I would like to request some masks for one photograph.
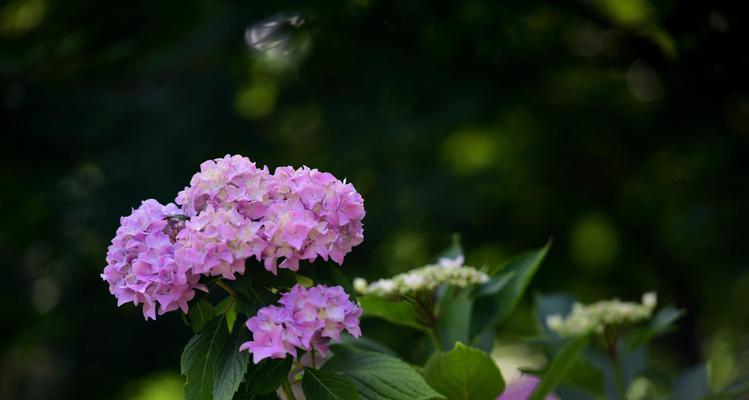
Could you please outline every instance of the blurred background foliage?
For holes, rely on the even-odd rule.
[[[180,2],[11,0],[0,3],[0,120],[2,168],[0,243],[4,285],[0,295],[0,397],[4,399],[93,398],[180,399],[179,354],[190,333],[175,312],[147,324],[131,305],[119,309],[98,276],[119,218],[148,196],[169,203],[205,159],[239,153],[269,167],[306,164],[350,179],[366,199],[365,243],[348,255],[343,272],[348,276],[383,277],[424,263],[449,243],[451,232],[461,232],[470,265],[497,264],[507,256],[555,238],[555,244],[531,290],[539,293],[568,292],[584,302],[616,296],[634,300],[644,291],[657,290],[662,301],[688,310],[676,333],[659,342],[658,362],[673,371],[708,360],[713,385],[726,383],[749,367],[749,251],[746,245],[749,151],[749,58],[746,19],[739,2],[678,2],[674,0],[568,0],[549,2],[501,2],[482,0],[451,2],[362,0],[301,2],[197,1]],[[368,320],[364,331],[408,355],[414,333]],[[500,335],[528,335],[535,331],[529,300]]]

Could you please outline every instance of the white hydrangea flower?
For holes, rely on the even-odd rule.
[[[367,289],[368,284],[366,280],[358,277],[354,279],[353,284],[354,289],[358,292],[361,292]]]
[[[463,266],[464,262],[464,255],[459,255],[453,259],[446,257],[441,257],[438,261],[438,265],[448,269],[457,268]]]
[[[359,293],[366,294],[370,293],[379,295],[384,296],[395,294],[396,288],[396,284],[391,280],[386,279],[382,279],[376,281],[369,285],[362,288],[355,288]]]
[[[657,302],[657,294],[654,292],[648,292],[650,293],[645,293],[643,296],[642,301],[644,305],[649,307],[654,308]]]
[[[382,279],[369,284],[361,278],[355,279],[354,284],[356,291],[362,294],[371,294],[384,297],[396,295],[409,295],[420,292],[433,290],[440,285],[444,284],[453,286],[464,287],[489,281],[489,276],[473,267],[463,265],[463,256],[459,256],[454,259],[442,258],[435,264],[419,268],[397,275],[390,279]]]
[[[646,320],[651,317],[657,303],[657,295],[653,293],[645,293],[642,299],[642,304],[621,301],[617,299],[601,301],[588,305],[583,305],[579,303],[575,303],[571,312],[565,318],[558,314],[547,315],[546,324],[549,329],[564,337],[579,336],[590,333],[599,334],[603,333],[607,326],[632,324]]]
[[[403,284],[407,287],[416,290],[420,289],[424,285],[425,277],[415,272],[411,273],[407,274],[403,277]]]

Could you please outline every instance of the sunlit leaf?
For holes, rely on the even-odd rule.
[[[358,297],[358,301],[364,312],[364,316],[374,316],[382,318],[394,323],[422,330],[426,329],[425,326],[419,323],[416,318],[416,314],[412,305],[405,301],[387,299],[372,295],[366,295]]]
[[[504,389],[505,385],[504,380],[499,369],[491,357],[486,352],[457,343],[452,351],[435,353],[429,360],[425,367],[425,378],[430,385],[450,400],[494,400]]]
[[[215,314],[224,314],[227,325],[230,332],[233,330],[237,316],[236,304],[236,300],[233,296],[228,296],[218,304],[215,308]]]

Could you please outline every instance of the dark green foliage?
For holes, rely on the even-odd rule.
[[[247,391],[257,394],[266,394],[276,390],[287,378],[292,366],[293,359],[289,356],[284,359],[265,359],[258,364],[251,367],[246,378]]]
[[[367,400],[383,399],[388,400],[420,400],[438,399],[444,398],[434,391],[414,369],[401,360],[385,354],[357,349],[348,346],[338,345],[333,348],[335,355],[324,364],[323,370],[341,373],[353,381],[358,388],[360,397]]]
[[[184,349],[181,360],[181,373],[186,377],[185,394],[185,400],[212,400],[214,391],[214,385],[223,369],[219,362],[220,356],[229,339],[229,333],[222,316],[214,319],[203,327],[187,344]]]
[[[359,400],[358,390],[355,384],[342,373],[306,368],[302,382],[302,386],[306,399],[311,400]]]
[[[272,2],[235,1],[129,2],[13,0],[0,4],[0,176],[2,183],[0,237],[5,287],[0,294],[2,398],[46,399],[131,398],[129,390],[143,378],[168,371],[177,376],[176,360],[192,334],[172,312],[144,324],[140,310],[128,305],[119,308],[98,275],[120,217],[146,197],[169,203],[206,159],[238,153],[270,166],[307,164],[348,178],[366,198],[365,242],[346,257],[342,274],[375,279],[426,263],[460,231],[469,264],[491,266],[552,234],[557,240],[552,256],[529,290],[567,292],[584,301],[617,296],[630,299],[656,288],[664,302],[689,311],[655,357],[676,370],[699,363],[714,342],[726,343],[728,354],[745,354],[746,321],[749,316],[746,239],[749,159],[747,24],[742,1],[622,1],[502,2],[488,0],[454,2],[338,1]],[[308,22],[294,33],[310,42],[305,53],[287,63],[264,63],[242,40],[247,27],[281,12],[300,13]],[[373,319],[366,322],[367,333],[413,360],[423,357],[415,343],[422,333]],[[265,114],[248,119],[237,103],[247,91],[265,102]],[[512,318],[502,326],[514,332],[532,332],[532,327]],[[237,301],[240,322],[261,303]],[[34,12],[19,28],[15,11],[25,4]],[[247,272],[265,271],[259,263],[250,261]]]

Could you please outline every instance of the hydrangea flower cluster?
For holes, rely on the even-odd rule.
[[[253,256],[264,263],[265,268],[275,274],[278,267],[297,271],[301,260],[331,259],[340,265],[349,251],[363,241],[363,219],[365,215],[362,197],[350,183],[341,182],[331,174],[308,168],[280,167],[271,175],[267,167],[259,168],[245,156],[227,156],[201,163],[201,170],[192,177],[191,184],[177,195],[176,204],[161,205],[155,200],[147,200],[129,216],[121,219],[121,225],[108,251],[107,262],[102,278],[109,283],[110,291],[118,300],[119,305],[129,302],[144,304],[143,311],[146,319],[155,319],[157,303],[159,314],[179,308],[186,312],[195,289],[207,290],[197,283],[201,275],[233,279],[244,272],[246,260]]]
[[[430,291],[443,284],[461,287],[487,282],[489,279],[488,275],[472,267],[463,265],[464,261],[463,256],[459,256],[454,259],[446,258],[440,258],[437,264],[429,265],[400,274],[388,279],[381,279],[368,284],[366,280],[357,277],[354,281],[354,287],[360,294],[370,294],[383,297],[412,295],[419,292]]]
[[[521,375],[517,380],[510,382],[505,390],[496,400],[528,400],[533,393],[540,382],[538,377],[530,375]],[[546,396],[545,400],[556,400],[560,399],[553,393]]]
[[[646,320],[651,317],[657,302],[657,297],[655,293],[645,293],[642,298],[642,304],[627,302],[622,302],[616,299],[597,302],[589,305],[583,305],[579,303],[574,304],[571,313],[564,317],[559,314],[549,315],[546,319],[547,327],[563,337],[570,337],[579,336],[591,333],[602,334],[607,326],[624,325],[632,324]]]
[[[175,204],[162,205],[152,198],[142,202],[141,206],[133,211],[129,216],[121,218],[120,225],[107,253],[107,264],[101,277],[109,283],[109,290],[118,300],[118,306],[130,302],[136,305],[143,304],[143,313],[146,319],[155,319],[157,304],[159,315],[179,308],[186,312],[188,308],[187,303],[194,297],[195,289],[206,290],[204,286],[198,284],[199,276],[175,261],[176,234],[184,223],[178,217],[180,211]]]
[[[246,326],[253,334],[253,340],[243,343],[239,351],[248,350],[253,356],[253,362],[257,363],[266,358],[285,358],[287,354],[297,357],[297,348],[307,351],[316,350],[324,357],[328,350],[328,345],[331,340],[338,341],[343,330],[355,337],[361,336],[359,321],[362,312],[361,308],[351,301],[341,286],[328,287],[319,285],[308,288],[296,284],[289,292],[283,294],[279,302],[281,306],[272,305],[260,309],[256,315],[247,321]]]
[[[231,215],[205,217],[207,224],[187,224],[186,229],[193,232],[184,234],[185,247],[191,251],[178,254],[178,259],[190,265],[200,265],[206,258],[222,261],[214,265],[222,275],[241,272],[241,263],[251,255],[263,261],[266,269],[275,273],[278,268],[287,268],[294,271],[298,270],[300,260],[314,261],[318,256],[325,260],[331,259],[340,265],[348,252],[363,241],[363,219],[365,215],[362,197],[351,184],[337,180],[332,174],[308,168],[279,167],[271,175],[266,167],[259,169],[249,159],[239,156],[227,156],[222,159],[207,161],[201,165],[201,171],[193,176],[191,184],[178,194],[176,201],[189,217],[227,213]],[[226,246],[224,238],[213,240],[220,229],[241,231],[243,235],[233,236],[234,240]],[[209,233],[203,233],[207,226]]]

